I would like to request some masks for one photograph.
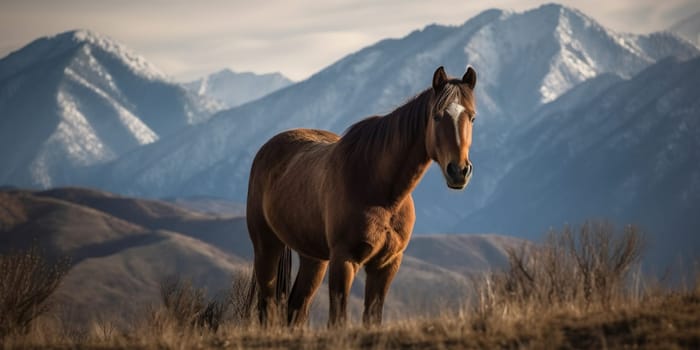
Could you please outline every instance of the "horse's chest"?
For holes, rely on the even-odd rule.
[[[381,265],[392,260],[404,251],[409,241],[413,222],[408,218],[409,223],[396,213],[380,209],[366,211],[362,218],[354,218],[337,230],[341,234],[331,241],[331,250],[338,250],[342,251],[347,247],[351,259],[362,264],[372,264]]]

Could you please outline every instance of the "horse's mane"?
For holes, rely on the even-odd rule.
[[[414,97],[390,113],[384,116],[374,116],[366,118],[350,126],[345,132],[340,140],[339,145],[343,150],[348,161],[358,166],[369,166],[376,159],[377,153],[396,147],[402,148],[411,146],[416,142],[423,143],[428,118],[432,118],[434,111],[444,109],[459,96],[461,88],[458,84],[447,83],[440,93],[436,96],[432,88],[427,89]]]

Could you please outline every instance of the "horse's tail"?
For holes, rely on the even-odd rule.
[[[289,296],[291,283],[292,257],[291,249],[286,246],[285,247],[278,263],[277,277],[276,282],[276,291],[275,296],[276,301],[282,305],[286,304],[286,298]]]
[[[291,284],[292,256],[290,247],[285,247],[282,254],[278,262],[278,266],[275,297],[276,302],[282,305],[286,304],[286,298],[289,296]],[[252,311],[255,304],[257,292],[257,282],[255,269],[253,269],[246,299],[246,305],[245,314],[248,318],[252,315]]]

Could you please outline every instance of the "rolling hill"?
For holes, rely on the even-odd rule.
[[[159,283],[168,276],[176,275],[191,279],[196,286],[205,287],[212,294],[228,288],[234,275],[245,273],[251,266],[252,250],[243,217],[223,217],[193,212],[167,202],[124,197],[101,191],[82,188],[59,188],[46,191],[7,189],[0,190],[0,253],[23,248],[35,243],[50,256],[69,256],[73,266],[56,295],[76,317],[87,321],[100,313],[121,315],[125,319],[142,314],[147,306],[157,304]],[[396,317],[412,312],[434,313],[449,305],[460,305],[469,291],[468,274],[479,273],[505,266],[505,248],[522,244],[523,240],[493,235],[417,237],[410,245],[403,265],[393,285],[388,303],[388,314]],[[313,306],[316,323],[325,324],[328,290],[323,286]],[[351,305],[356,317],[361,311],[364,279],[361,275],[354,284]]]

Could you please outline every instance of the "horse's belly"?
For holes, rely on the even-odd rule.
[[[300,232],[296,232],[284,238],[283,242],[289,247],[300,254],[305,256],[321,260],[328,260],[330,255],[329,253],[329,249],[326,242],[325,235],[321,234],[314,234],[310,235]]]
[[[284,222],[275,222],[270,224],[280,240],[290,248],[303,255],[317,259],[324,260],[329,260],[329,251],[324,232],[320,232],[316,229],[295,223]]]

